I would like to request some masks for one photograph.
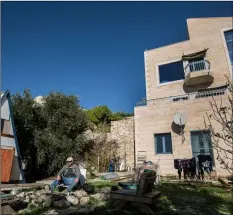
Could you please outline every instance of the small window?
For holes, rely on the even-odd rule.
[[[173,63],[162,65],[159,66],[159,79],[160,83],[165,83],[179,80],[183,80],[184,78],[184,72],[183,63],[182,61],[178,61]]]
[[[168,133],[164,134],[156,134],[155,137],[155,146],[156,154],[172,154],[172,144],[171,133]]]
[[[233,30],[229,30],[231,31],[227,31],[223,34],[225,35],[225,39],[227,46],[227,48],[230,60],[232,67],[233,70]]]

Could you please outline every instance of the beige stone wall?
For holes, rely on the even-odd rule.
[[[210,110],[210,105],[211,97],[209,98],[193,99],[177,102],[172,102],[167,99],[148,103],[147,106],[135,108],[135,152],[137,157],[138,151],[146,151],[147,159],[156,162],[160,159],[161,175],[178,174],[174,168],[173,163],[175,158],[192,158],[192,150],[190,140],[190,132],[204,128],[203,116]],[[145,72],[147,100],[183,95],[193,92],[197,92],[200,87],[186,88],[184,84],[184,80],[177,81],[164,84],[159,84],[158,69],[158,65],[169,63],[181,60],[183,54],[191,54],[208,48],[206,58],[210,63],[210,71],[214,79],[213,83],[208,86],[201,86],[201,87],[210,88],[222,85],[226,83],[225,76],[230,77],[232,72],[230,66],[229,59],[223,34],[223,30],[232,28],[233,24],[233,20],[231,16],[228,18],[187,19],[190,40],[151,50],[145,51],[144,55],[145,61]],[[161,155],[157,155],[155,151],[154,134],[171,133],[172,137],[173,154]],[[181,137],[172,131],[171,126],[175,112],[184,112],[188,118],[185,130],[185,141],[183,144]],[[228,174],[220,165],[216,160],[216,168],[217,174],[222,175]],[[227,96],[216,96],[215,98],[219,103],[221,99],[227,103]],[[215,123],[215,129],[222,129],[219,125]]]
[[[180,159],[193,157],[192,152],[190,136],[190,132],[205,128],[204,123],[204,116],[206,116],[206,113],[210,113],[210,106],[209,102],[212,101],[212,98],[202,98],[200,99],[190,100],[183,102],[165,102],[156,104],[152,106],[136,107],[135,110],[135,144],[136,158],[138,151],[146,151],[147,160],[154,162],[159,161],[160,166],[162,175],[173,175],[178,173],[173,167],[174,163],[174,159],[180,158]],[[173,154],[155,154],[155,143],[154,134],[159,134],[161,133],[171,133],[172,138],[172,142]],[[182,144],[182,137],[174,132],[171,127],[173,120],[173,118],[176,112],[183,112],[187,117],[187,122],[185,126],[184,133],[185,140]],[[223,175],[229,174],[223,170],[219,163],[216,160],[216,170],[218,174]],[[227,102],[226,96],[216,96],[215,99],[218,103],[223,99],[223,104]],[[219,124],[215,123],[214,125],[216,130],[220,130],[222,128]],[[216,152],[213,153],[216,155]]]
[[[193,18],[187,19],[187,23],[189,35],[189,38],[192,40],[196,38],[205,37],[208,35],[213,36],[219,33],[219,29],[232,28],[232,22],[233,17],[215,17],[211,18]]]
[[[151,50],[145,51],[144,55],[145,59],[146,86],[147,100],[165,97],[185,94],[183,83],[183,80],[169,83],[165,84],[159,84],[158,70],[157,66],[160,64],[164,64],[176,61],[181,60],[183,54],[189,54],[197,52],[208,48],[206,58],[210,63],[210,70],[214,78],[214,82],[210,87],[218,86],[225,83],[226,81],[225,75],[229,77],[230,75],[230,66],[225,47],[225,42],[223,38],[222,30],[225,29],[232,28],[233,24],[232,17],[228,18],[218,19],[192,19],[188,20],[188,27],[190,35],[191,40],[189,40],[182,42]],[[199,22],[200,24],[200,29],[198,30]],[[189,91],[196,90],[194,89],[189,89]],[[216,21],[217,25],[214,25]]]
[[[118,152],[120,157],[126,164],[126,169],[128,165],[130,168],[134,168],[134,117],[129,117],[122,120],[117,121],[113,121],[111,124],[111,129],[110,138],[114,139],[118,142],[120,147]]]

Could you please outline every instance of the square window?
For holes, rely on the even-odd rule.
[[[156,154],[172,154],[172,144],[171,133],[166,133],[164,134],[155,134],[155,148]]]
[[[184,73],[183,62],[181,61],[177,61],[179,62],[175,62],[167,64],[161,65],[158,67],[159,71],[159,82],[161,83],[165,83],[174,81],[183,80],[184,78]]]

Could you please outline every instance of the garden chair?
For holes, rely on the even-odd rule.
[[[124,189],[113,191],[110,192],[111,199],[113,200],[113,204],[117,209],[123,208],[123,207],[126,203],[131,202],[134,207],[138,209],[141,213],[145,214],[149,214],[153,215],[154,214],[152,210],[151,210],[149,206],[153,203],[156,198],[160,197],[161,193],[158,191],[153,191],[154,183],[156,179],[156,173],[155,171],[152,171],[148,172],[143,172],[139,181],[139,184],[136,190],[130,190]]]

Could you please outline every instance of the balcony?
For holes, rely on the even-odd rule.
[[[210,72],[210,65],[209,61],[202,59],[204,60],[193,61],[188,63],[184,70],[185,74],[185,79],[184,81],[185,85],[190,86],[200,85],[205,84],[212,83],[213,81],[213,77]]]
[[[171,103],[182,102],[190,100],[197,100],[198,103],[198,99],[208,98],[217,96],[221,96],[226,95],[226,94],[228,91],[228,86],[226,85],[223,86],[217,87],[198,91],[198,92],[191,93],[175,96],[166,97],[162,98],[153,99],[149,100],[143,99],[135,104],[137,105],[135,106],[148,106],[167,103],[168,105],[168,107]]]

